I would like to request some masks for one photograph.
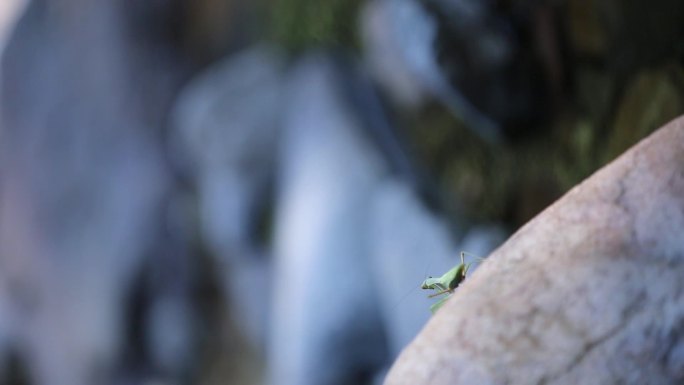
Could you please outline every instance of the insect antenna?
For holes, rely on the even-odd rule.
[[[422,282],[427,278],[433,278],[427,275],[428,270],[429,272],[429,268],[435,260],[431,259],[430,259],[429,263],[425,266],[423,273],[423,280],[418,283],[418,284],[413,286],[406,292],[401,296],[399,300],[391,307],[390,312],[393,312],[407,297],[418,289],[422,286]]]
[[[484,261],[486,258],[481,257],[475,254],[465,251],[461,251],[461,259],[463,264],[464,256],[466,255],[470,256],[480,261]]]

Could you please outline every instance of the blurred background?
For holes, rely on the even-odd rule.
[[[380,384],[395,357],[429,319],[431,302],[418,287],[427,275],[440,275],[456,263],[461,249],[484,257],[515,230],[588,175],[684,110],[684,3],[678,0],[541,0],[537,1],[429,0],[0,0],[0,385],[257,384],[313,385]]]

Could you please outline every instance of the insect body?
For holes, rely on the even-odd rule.
[[[465,252],[460,252],[461,263],[448,271],[442,276],[437,278],[429,277],[422,284],[421,288],[427,290],[436,290],[437,292],[428,296],[431,298],[446,294],[446,296],[441,299],[430,307],[431,312],[434,314],[445,302],[454,291],[465,279],[471,263],[465,263]]]

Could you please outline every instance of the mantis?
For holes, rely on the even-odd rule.
[[[461,263],[457,265],[438,278],[429,277],[422,283],[421,288],[425,290],[436,290],[437,292],[428,296],[428,298],[436,297],[444,294],[448,294],[432,305],[430,309],[433,314],[442,306],[458,286],[465,280],[468,270],[472,263],[465,263],[465,256],[466,252],[461,252],[460,255]],[[484,258],[476,257],[481,260]]]

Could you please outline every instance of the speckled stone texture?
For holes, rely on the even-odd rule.
[[[447,384],[676,384],[684,380],[684,118],[679,118],[657,131],[576,187],[522,228],[492,255],[471,278],[463,284],[396,361],[386,380],[386,385]]]

